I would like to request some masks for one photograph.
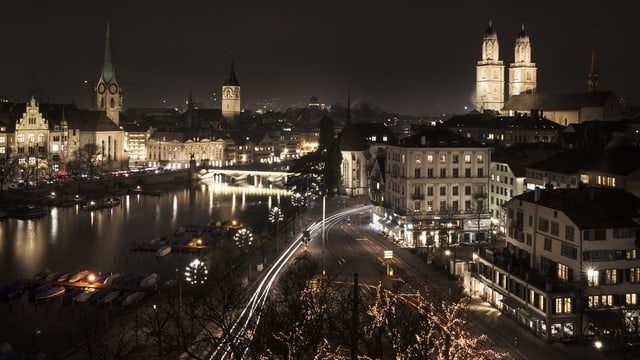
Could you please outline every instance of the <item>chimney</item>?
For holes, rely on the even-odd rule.
[[[426,145],[426,135],[425,137],[424,135],[420,137],[420,141],[421,145],[424,145],[422,146]]]
[[[534,202],[536,202],[537,203],[540,199],[541,193],[541,189],[538,187],[536,187],[534,191]]]

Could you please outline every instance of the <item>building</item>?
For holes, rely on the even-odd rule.
[[[497,146],[511,146],[522,143],[554,143],[558,141],[560,133],[563,129],[563,126],[544,118],[539,117],[521,116],[495,116],[489,113],[485,113],[481,114],[476,111],[463,115],[454,116],[443,122],[442,126],[467,138],[470,138],[482,143]]]
[[[564,126],[593,120],[618,121],[622,119],[622,105],[613,92],[609,91],[589,91],[589,92],[562,94],[525,94],[515,95],[508,100],[502,111],[510,115],[521,114],[525,114],[533,117],[538,116],[542,116],[554,122]]]
[[[491,20],[483,38],[482,51],[482,58],[477,62],[476,71],[476,109],[483,111],[487,110],[500,111],[504,103],[504,66],[502,61],[499,56],[499,44],[497,34]]]
[[[506,248],[483,248],[475,260],[477,272],[472,280],[471,289],[544,340],[555,341],[583,336],[611,336],[640,335],[638,319],[638,304],[640,292],[640,255],[638,198],[625,190],[580,187],[572,189],[539,189],[516,196],[505,204],[507,215]]]
[[[476,70],[476,100],[475,109],[481,112],[488,110],[500,113],[505,103],[505,92],[504,65],[499,53],[499,43],[497,33],[491,20],[483,38],[482,57],[477,63]],[[509,65],[508,92],[508,97],[521,94],[534,94],[537,90],[537,66],[532,60],[532,51],[530,39],[524,28],[524,22],[515,40],[514,53],[514,62]]]
[[[97,101],[96,106],[96,110],[106,112],[108,118],[112,120],[117,125],[119,125],[120,115],[120,111],[122,107],[122,90],[116,80],[115,73],[111,58],[110,26],[108,21],[107,24],[105,47],[104,61],[100,78],[95,88]]]
[[[486,239],[486,234],[490,227],[489,198],[489,172],[491,161],[491,148],[452,133],[442,127],[436,127],[400,140],[387,146],[385,177],[386,187],[384,197],[386,213],[383,220],[386,230],[404,246],[448,245],[464,241],[472,242]]]
[[[232,122],[240,115],[241,107],[241,100],[240,85],[236,77],[233,59],[231,61],[229,78],[222,84],[222,117],[228,122]]]

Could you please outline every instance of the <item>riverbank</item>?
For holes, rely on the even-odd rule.
[[[58,196],[67,196],[117,193],[137,186],[150,187],[173,186],[182,184],[187,185],[192,183],[191,171],[187,169],[179,169],[181,170],[167,171],[157,173],[122,176],[105,177],[104,179],[75,181],[65,184],[47,184],[35,187],[29,187],[21,189],[9,189],[7,185],[0,191],[0,202],[12,204],[22,204],[35,202],[54,193]]]

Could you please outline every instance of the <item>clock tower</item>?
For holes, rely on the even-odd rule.
[[[536,64],[531,61],[531,45],[529,37],[524,30],[524,22],[520,31],[516,39],[514,53],[515,51],[514,63],[510,64],[509,73],[509,97],[521,94],[535,94],[537,85],[537,71]]]
[[[106,38],[104,58],[104,61],[100,78],[95,88],[96,94],[96,109],[100,111],[105,111],[107,116],[117,125],[119,125],[119,115],[122,105],[122,91],[117,82],[115,76],[115,72],[112,64],[111,57],[110,28],[109,22],[107,22]]]
[[[497,34],[490,21],[483,40],[482,51],[482,60],[477,62],[476,71],[476,109],[480,111],[489,110],[500,111],[504,104],[504,67],[503,63],[499,58],[499,46]]]
[[[237,117],[239,116],[241,107],[240,106],[241,97],[240,92],[240,86],[235,74],[233,58],[231,61],[229,78],[222,84],[222,116],[226,121],[231,122]]]

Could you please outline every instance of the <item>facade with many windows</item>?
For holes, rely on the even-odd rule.
[[[449,245],[464,241],[472,242],[485,239],[490,223],[488,200],[490,148],[483,146],[472,140],[463,138],[444,129],[434,128],[403,139],[392,145],[387,145],[387,155],[385,163],[385,195],[386,221],[395,225],[392,235],[405,246]]]
[[[483,249],[476,261],[476,272],[471,289],[547,341],[554,341],[586,335],[603,336],[618,334],[640,335],[638,316],[638,297],[640,293],[640,249],[638,213],[638,198],[624,190],[597,188],[580,188],[576,189],[539,189],[516,196],[506,204],[507,218],[506,248]]]

